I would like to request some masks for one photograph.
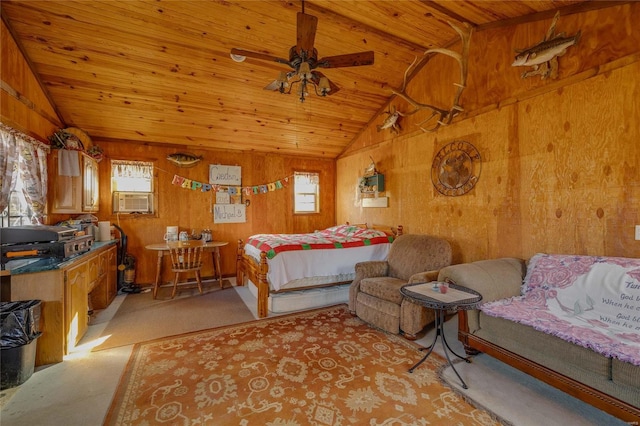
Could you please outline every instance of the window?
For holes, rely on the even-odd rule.
[[[294,213],[319,213],[319,173],[310,173],[294,172]]]
[[[3,227],[14,226],[31,225],[32,223],[31,218],[33,213],[23,194],[23,182],[18,173],[15,189],[10,192],[9,204],[5,210],[0,215],[0,226]]]
[[[111,188],[113,196],[113,213],[125,213],[148,214],[154,213],[155,209],[153,196],[154,184],[154,163],[146,161],[135,161],[111,160]]]
[[[111,160],[111,187],[113,192],[153,192],[153,162],[133,161]]]
[[[18,131],[0,122],[0,179],[2,183],[0,190],[0,225],[4,227],[43,223],[46,212],[47,190],[47,153],[49,153],[49,146]]]

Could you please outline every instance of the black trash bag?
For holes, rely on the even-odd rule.
[[[41,335],[40,330],[41,300],[26,300],[28,301],[0,302],[0,348],[5,349],[18,347],[28,344]]]

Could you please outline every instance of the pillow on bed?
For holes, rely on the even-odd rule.
[[[315,231],[323,234],[338,235],[348,235],[354,232],[359,229],[363,229],[355,225],[342,224],[344,225],[339,225],[328,228],[320,231]]]
[[[334,237],[352,239],[372,239],[378,237],[383,237],[387,235],[384,232],[379,230],[363,228],[355,225],[348,225],[339,225],[331,227],[319,232],[321,234],[326,235],[329,237]]]
[[[359,238],[367,239],[371,239],[377,237],[384,237],[388,235],[384,232],[379,230],[373,229],[365,229],[359,228],[354,232],[353,232],[352,236]]]

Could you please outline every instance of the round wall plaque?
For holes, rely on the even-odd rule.
[[[473,188],[478,180],[481,168],[481,159],[480,154],[474,146],[465,141],[455,141],[446,145],[435,155],[432,166],[431,175],[432,181],[436,189],[442,194],[448,196],[459,196],[465,194]]]

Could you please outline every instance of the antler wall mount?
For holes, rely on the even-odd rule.
[[[473,28],[467,23],[463,23],[463,28],[458,27],[449,22],[449,24],[460,36],[462,43],[462,48],[460,53],[444,48],[436,48],[430,49],[424,52],[423,57],[433,54],[440,53],[451,57],[459,63],[460,69],[460,83],[453,83],[457,87],[454,97],[452,106],[448,109],[439,108],[433,105],[428,104],[416,101],[407,94],[407,77],[417,62],[418,57],[410,64],[404,74],[403,84],[400,89],[391,89],[394,94],[403,99],[414,108],[408,112],[400,113],[398,110],[397,114],[402,117],[412,115],[420,111],[431,111],[431,114],[426,118],[418,123],[418,127],[425,132],[431,132],[436,130],[442,125],[446,125],[450,124],[455,115],[464,110],[460,104],[460,98],[466,84],[468,69],[468,60],[470,40]],[[425,123],[432,123],[435,118],[435,123],[427,128],[423,127]]]
[[[296,92],[300,101],[304,102],[309,93],[308,87],[312,86],[317,96],[327,96],[335,93],[340,89],[316,68],[334,68],[370,65],[374,63],[374,51],[369,51],[325,57],[318,59],[318,53],[314,46],[318,18],[304,13],[304,0],[302,0],[302,11],[297,13],[297,43],[289,49],[289,59],[277,57],[267,54],[236,48],[231,48],[231,58],[237,62],[242,62],[248,57],[256,59],[280,63],[288,66],[293,70],[288,72],[280,72],[279,77],[263,89],[277,91],[283,94],[290,94],[294,86],[298,86]]]

